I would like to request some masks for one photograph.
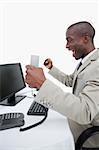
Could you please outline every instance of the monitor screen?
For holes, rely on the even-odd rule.
[[[9,106],[11,105],[12,106],[16,104],[24,98],[23,96],[15,96],[16,93],[22,89],[25,88],[25,84],[23,75],[21,65],[20,63],[15,63],[11,64],[6,64],[0,65],[0,104],[5,105],[9,105]]]

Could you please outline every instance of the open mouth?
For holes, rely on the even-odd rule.
[[[76,53],[77,52],[73,49],[68,48],[68,51],[69,49],[72,53],[72,56],[75,57]]]

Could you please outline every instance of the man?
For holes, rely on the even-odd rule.
[[[78,22],[68,27],[66,34],[66,38],[67,42],[66,47],[69,50],[71,50],[76,60],[81,59],[81,61],[82,65],[77,67],[72,75],[67,75],[62,72],[55,67],[54,67],[52,62],[51,59],[47,59],[44,63],[46,67],[50,69],[49,73],[64,84],[73,88],[73,93],[68,93],[64,92],[61,88],[57,86],[45,77],[42,68],[37,68],[33,66],[26,66],[27,70],[26,71],[26,81],[30,87],[35,87],[39,89],[39,91],[35,99],[38,102],[64,115],[68,118],[69,124],[74,137],[75,142],[81,133],[81,132],[87,128],[95,125],[99,125],[99,50],[95,49],[94,42],[93,38],[94,40],[95,31],[93,27],[89,22],[83,21],[82,22]],[[89,139],[85,144],[85,146],[91,146],[89,147],[99,146],[99,137],[98,135]]]

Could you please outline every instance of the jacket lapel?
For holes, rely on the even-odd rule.
[[[73,92],[75,87],[75,86],[78,74],[86,68],[91,62],[92,61],[94,61],[99,58],[99,49],[97,49],[97,51],[92,55],[82,64],[78,70],[77,69],[76,67],[74,78],[73,81],[73,87],[72,85],[73,88]]]

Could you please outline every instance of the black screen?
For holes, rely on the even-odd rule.
[[[15,93],[19,91],[25,87],[25,84],[22,71],[21,65],[20,63],[16,63],[14,64],[8,64],[0,65],[0,101],[3,101],[0,104],[9,105],[14,105],[20,101],[20,100],[24,98],[23,96],[19,96],[15,97]]]

